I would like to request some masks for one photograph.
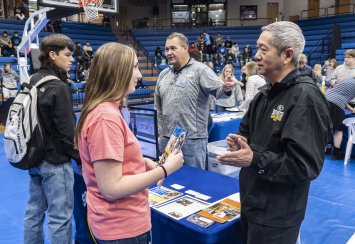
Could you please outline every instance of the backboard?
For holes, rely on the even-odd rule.
[[[55,7],[59,7],[64,8],[62,7],[73,8],[79,8],[79,0],[39,0],[40,5],[45,6]],[[118,5],[118,1],[120,0],[104,0],[102,5],[99,9],[99,12],[105,13],[117,13]]]

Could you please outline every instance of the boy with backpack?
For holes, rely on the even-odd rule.
[[[53,34],[44,38],[40,45],[40,52],[39,59],[41,62],[41,67],[39,71],[31,77],[30,83],[33,85],[47,76],[54,76],[58,79],[52,79],[37,87],[38,98],[37,103],[37,111],[44,138],[46,138],[46,148],[43,159],[40,164],[33,168],[29,169],[30,181],[30,197],[27,205],[24,222],[24,243],[44,243],[43,225],[44,217],[46,210],[48,215],[48,224],[51,243],[72,243],[73,188],[74,178],[71,159],[75,159],[80,164],[80,158],[77,150],[75,150],[73,141],[75,126],[75,116],[73,112],[72,98],[70,90],[66,83],[66,74],[69,70],[73,60],[72,54],[74,50],[74,44],[70,38],[61,34]]]

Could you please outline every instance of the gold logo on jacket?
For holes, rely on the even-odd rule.
[[[278,105],[277,109],[273,109],[273,111],[270,118],[274,121],[281,121],[284,114],[283,109],[284,111],[284,109],[283,105]]]

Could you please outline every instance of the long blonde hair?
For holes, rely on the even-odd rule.
[[[248,62],[245,66],[246,80],[251,76],[255,74],[257,70],[257,66],[256,62],[252,61]]]
[[[321,65],[319,64],[315,64],[314,67],[313,72],[314,70],[315,75],[320,76],[321,76]]]
[[[97,107],[100,103],[116,101],[119,102],[126,96],[133,72],[135,52],[131,47],[117,43],[110,42],[103,45],[97,50],[94,56],[90,67],[90,71],[86,87],[85,99],[76,131],[75,139],[76,145],[85,120],[88,114]]]
[[[220,78],[221,79],[224,81],[225,79],[225,72],[226,68],[231,68],[232,72],[232,77],[236,77],[234,75],[234,69],[232,65],[230,64],[226,64],[223,69],[221,73]]]

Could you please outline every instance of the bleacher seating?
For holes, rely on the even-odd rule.
[[[140,67],[143,77],[143,84],[146,89],[137,89],[135,93],[130,96],[131,102],[142,103],[139,99],[144,99],[150,102],[159,72],[159,69],[152,68],[152,60],[154,57],[154,51],[158,46],[164,51],[166,37],[174,31],[182,32],[189,38],[189,42],[195,42],[201,32],[206,31],[210,33],[213,38],[218,32],[225,38],[229,35],[233,42],[238,42],[241,51],[248,43],[251,46],[254,56],[256,48],[256,41],[261,31],[261,26],[241,26],[237,27],[219,26],[220,27],[202,28],[187,28],[153,29],[132,29],[132,36],[146,49],[148,56],[146,58],[142,52],[138,52]],[[314,52],[308,62],[312,65],[316,62],[321,62],[328,57],[329,50],[321,46],[314,48],[318,43],[320,39],[325,38],[324,45],[329,46],[331,39],[331,35],[325,36],[327,32],[331,29],[333,24],[337,24],[341,27],[342,43],[342,49],[336,51],[336,58],[339,62],[343,62],[343,56],[344,50],[351,48],[355,48],[355,27],[353,24],[355,20],[355,14],[346,15],[296,21],[296,23],[302,28],[306,41],[305,53]],[[72,38],[74,42],[80,41],[83,46],[88,39],[94,51],[101,45],[107,42],[113,41],[117,41],[110,28],[92,24],[72,22],[62,22],[62,32]],[[7,31],[10,37],[14,31],[18,31],[21,37],[25,21],[2,19],[0,22],[0,31]],[[0,57],[0,68],[6,63],[11,63],[14,70],[18,71],[17,60],[13,57]],[[73,64],[70,70],[72,79],[75,79],[75,64]],[[50,33],[51,32],[42,32],[39,34],[40,40]],[[235,74],[238,78],[240,74],[239,66],[236,66]],[[76,94],[73,100],[82,101]]]
[[[355,48],[355,28],[354,24],[355,20],[355,14],[350,14],[346,15],[343,15],[295,21],[301,28],[305,37],[306,43],[304,51],[306,55],[312,54],[307,62],[312,66],[316,63],[323,63],[324,60],[329,58],[330,47],[332,38],[331,31],[333,25],[337,24],[341,27],[342,43],[342,48],[344,49]],[[219,33],[225,38],[229,35],[233,42],[237,42],[241,51],[248,43],[251,46],[254,56],[256,48],[256,42],[261,30],[261,26],[241,26],[237,27],[219,26],[220,27],[190,28],[174,28],[154,29],[154,31],[148,28],[144,29],[133,29],[132,34],[136,41],[143,45],[148,53],[148,57],[151,61],[154,57],[154,52],[157,46],[164,50],[166,37],[173,32],[181,32],[185,34],[189,40],[190,43],[197,41],[199,34],[205,31],[210,33],[213,38]],[[339,50],[335,53],[337,54],[336,59],[341,62],[343,61],[343,50]],[[323,45],[318,45],[320,41],[324,39]],[[168,66],[161,65],[160,69]]]
[[[343,63],[343,54],[345,49],[355,48],[355,24],[354,26],[355,18],[355,14],[346,14],[348,15],[343,15],[311,19],[296,21],[297,24],[301,27],[305,34],[306,38],[306,45],[309,45],[309,40],[319,40],[325,36],[320,35],[322,28],[325,34],[335,24],[339,25],[341,30],[342,48],[344,50],[336,50],[336,59],[339,63]],[[326,54],[331,50],[325,49],[322,54],[322,49],[323,48],[319,47],[312,56],[309,63],[311,64],[318,63],[323,63],[324,60],[330,57]],[[331,44],[331,34],[325,39],[325,44]]]
[[[117,41],[117,39],[114,35],[109,27],[104,27],[99,25],[83,23],[71,22],[63,22],[61,26],[62,33],[72,38],[73,42],[81,42],[83,46],[87,40],[89,40],[94,51],[95,52],[99,46],[105,43],[113,41]],[[6,19],[0,19],[0,34],[4,31],[8,31],[10,38],[14,31],[18,31],[20,37],[22,37],[25,21],[14,20]],[[77,82],[76,84],[80,92],[73,93],[73,100],[75,108],[80,108],[84,98],[84,91],[83,84]],[[18,71],[17,57],[0,57],[0,68],[2,68],[5,63],[10,63],[15,71]],[[70,67],[71,78],[75,81],[75,63]],[[52,34],[49,32],[41,31],[39,35],[40,42],[47,35]],[[28,65],[30,62],[28,59]]]

